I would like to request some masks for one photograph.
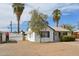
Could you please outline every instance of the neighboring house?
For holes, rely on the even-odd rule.
[[[17,34],[19,33],[10,33],[9,31],[9,41],[18,41],[23,39],[23,37],[21,33]],[[0,31],[0,43],[6,42],[6,32],[2,31]]]
[[[79,38],[79,30],[75,30],[74,32],[73,30],[73,35],[77,38]]]
[[[28,29],[27,36],[27,40],[34,42],[56,42],[60,41],[60,37],[63,35],[69,35],[70,31],[66,29],[60,27],[56,27],[52,28],[51,27],[47,25],[47,28],[45,28],[42,30],[40,30],[41,34],[38,34],[34,32],[32,32],[30,28]]]
[[[4,31],[0,31],[0,43],[7,41],[6,40],[6,36]]]

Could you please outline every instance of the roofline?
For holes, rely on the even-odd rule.
[[[48,27],[55,31],[55,29],[54,29],[47,24]]]

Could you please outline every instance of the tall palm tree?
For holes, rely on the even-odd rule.
[[[52,12],[54,22],[56,23],[56,27],[58,27],[59,21],[61,15],[61,11],[59,9],[55,9],[53,13]]]
[[[18,25],[17,28],[18,34],[20,31],[20,25],[19,27],[20,22],[20,18],[24,9],[24,4],[20,3],[13,3],[12,7],[13,7],[15,15],[16,13]]]

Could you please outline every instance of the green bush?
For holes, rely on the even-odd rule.
[[[62,42],[64,42],[75,41],[75,37],[74,36],[70,36],[64,35],[66,36],[62,36],[60,40]]]

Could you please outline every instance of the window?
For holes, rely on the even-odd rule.
[[[67,35],[67,32],[64,32],[63,35]]]
[[[44,37],[45,37],[49,38],[50,36],[50,35],[49,31],[41,31],[41,35],[39,36]]]

